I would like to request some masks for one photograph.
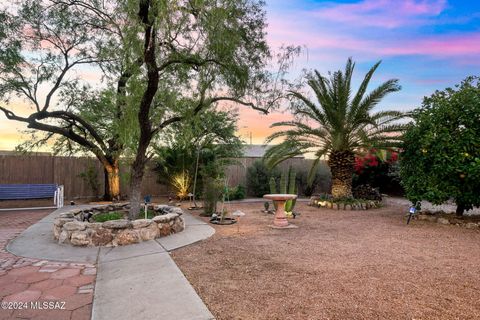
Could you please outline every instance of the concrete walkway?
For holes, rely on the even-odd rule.
[[[68,245],[61,245],[53,240],[52,231],[53,218],[66,209],[59,209],[38,222],[27,229],[7,246],[7,250],[16,255],[30,258],[93,263],[97,264],[97,276],[92,313],[92,319],[116,319],[120,320],[141,319],[203,320],[214,318],[183,274],[169,255],[170,251],[207,238],[214,234],[214,229],[204,222],[195,218],[188,213],[183,214],[187,226],[183,232],[166,237],[133,245],[112,248],[102,247],[81,248]]]

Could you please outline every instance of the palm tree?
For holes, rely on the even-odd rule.
[[[407,124],[398,122],[405,114],[398,111],[386,111],[372,112],[373,109],[387,94],[401,90],[397,78],[386,81],[368,94],[366,92],[369,83],[380,62],[376,63],[365,76],[356,94],[352,96],[351,80],[355,65],[349,57],[344,72],[340,71],[329,73],[329,78],[323,76],[317,71],[308,77],[308,84],[315,94],[318,104],[313,102],[300,92],[290,91],[288,96],[291,98],[294,120],[275,123],[271,127],[288,127],[287,129],[274,133],[267,138],[267,143],[277,138],[284,138],[283,142],[268,149],[265,155],[266,164],[272,167],[289,158],[311,152],[316,156],[309,173],[309,181],[312,181],[321,159],[327,156],[332,175],[332,196],[337,197],[352,197],[352,180],[355,154],[363,152],[373,147],[380,149],[396,146],[400,141],[402,132]]]

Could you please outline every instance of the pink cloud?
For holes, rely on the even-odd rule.
[[[437,37],[427,37],[402,41],[394,45],[389,45],[379,48],[379,53],[386,55],[426,55],[439,57],[454,56],[470,56],[480,54],[480,33],[474,33],[466,35],[457,35]]]
[[[300,45],[306,45],[308,49],[320,51],[331,50],[335,51],[342,50],[347,50],[349,55],[357,55],[360,53],[370,54],[377,58],[388,56],[397,56],[420,55],[435,57],[456,57],[475,56],[480,54],[480,32],[474,32],[466,34],[432,35],[417,35],[413,36],[401,35],[394,38],[386,35],[380,39],[370,39],[363,37],[340,33],[332,33],[326,28],[313,26],[305,17],[301,23],[293,23],[286,19],[282,19],[279,17],[270,17],[268,29],[268,41],[273,47],[277,47],[282,44],[286,43]],[[417,11],[421,12],[421,8],[417,8]]]
[[[426,23],[428,18],[439,15],[446,7],[448,1],[444,0],[364,0],[357,3],[339,4],[333,5],[327,8],[318,10],[313,13],[314,16],[328,20],[358,26],[367,26],[387,28],[395,28],[406,25],[416,25]]]

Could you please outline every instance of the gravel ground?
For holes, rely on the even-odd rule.
[[[240,209],[247,213],[238,226],[214,226],[217,231],[213,238],[175,251],[172,256],[217,319],[480,319],[480,245],[480,232],[454,226],[445,226],[425,221],[415,221],[410,226],[405,225],[404,215],[408,209],[408,205],[390,204],[381,209],[365,211],[337,211],[309,207],[305,203],[296,204],[301,216],[292,221],[299,229],[275,230],[268,227],[274,217],[260,212],[262,205],[258,203],[248,204],[232,204],[230,210]]]

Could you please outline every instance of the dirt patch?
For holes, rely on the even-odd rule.
[[[394,205],[367,211],[335,211],[310,207],[302,203],[296,204],[301,215],[292,221],[299,229],[277,230],[268,228],[274,216],[260,212],[263,208],[261,203],[231,205],[230,211],[240,209],[247,213],[240,223],[230,226],[214,226],[217,231],[213,238],[175,251],[172,256],[217,319],[478,319],[480,312],[480,274],[477,269],[480,264],[480,232],[450,225],[445,226],[416,220],[407,227],[404,216],[409,207]]]

